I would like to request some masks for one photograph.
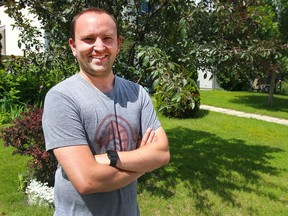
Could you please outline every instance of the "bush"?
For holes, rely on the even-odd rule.
[[[156,97],[157,105],[158,110],[164,115],[168,117],[184,118],[191,117],[195,117],[197,112],[199,111],[200,105],[200,95],[198,87],[194,80],[188,77],[181,71],[181,67],[177,66],[178,70],[174,71],[167,71],[160,79],[157,89]]]
[[[31,156],[33,161],[29,164],[33,170],[30,177],[34,177],[39,181],[44,183],[48,183],[49,187],[54,185],[54,177],[57,165],[56,159],[52,153],[47,153],[45,149],[44,139],[44,135],[42,129],[42,116],[43,110],[35,107],[30,107],[28,111],[22,113],[21,117],[16,119],[13,123],[13,126],[11,126],[2,130],[1,138],[4,140],[4,146],[12,146],[16,148],[13,154],[27,155]]]
[[[277,82],[276,85],[276,93],[284,95],[288,95],[288,81],[281,81],[281,83]]]
[[[50,88],[59,82],[78,71],[78,67],[74,64],[64,59],[60,59],[60,57],[53,56],[53,57],[46,56],[46,53],[31,53],[26,57],[13,57],[6,60],[5,65],[5,70],[0,71],[0,91],[2,95],[8,99],[14,104],[25,103],[25,104],[36,105],[36,104],[40,105],[44,100],[46,94]]]

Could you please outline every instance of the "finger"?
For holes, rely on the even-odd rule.
[[[141,141],[141,145],[140,146],[146,145],[149,138],[150,134],[152,130],[152,128],[148,128],[144,134],[144,135]]]
[[[157,140],[156,134],[155,134],[152,142],[156,142]]]
[[[153,140],[155,136],[155,132],[153,131],[151,131],[147,141],[147,144],[153,142]]]

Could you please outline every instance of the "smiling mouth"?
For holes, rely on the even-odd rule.
[[[102,59],[106,57],[106,55],[101,55],[97,56],[91,56],[92,59]]]
[[[92,60],[97,61],[99,62],[100,61],[104,61],[106,59],[107,55],[99,55],[95,56],[90,56],[91,60],[94,61]]]

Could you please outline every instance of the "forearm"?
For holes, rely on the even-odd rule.
[[[88,175],[90,180],[86,180],[87,186],[84,190],[79,193],[86,194],[88,194],[102,192],[107,192],[116,190],[124,187],[136,180],[145,173],[136,172],[126,171],[108,166],[103,165],[99,165],[95,171],[93,175]],[[100,177],[99,173],[103,173]]]
[[[74,186],[77,191],[82,194],[87,194],[101,192],[106,192],[116,190],[122,188],[126,186],[140,177],[144,173],[136,172],[126,171],[119,169],[114,168],[110,166],[104,165],[97,162],[92,154],[90,149],[86,146],[80,145],[81,146],[76,146],[54,149],[54,153],[58,161],[67,175],[69,179]]]
[[[134,172],[149,172],[154,170],[168,163],[170,159],[170,154],[168,144],[168,140],[164,131],[161,127],[154,133],[157,133],[157,139],[153,139],[154,135],[148,139],[144,136],[145,141],[141,143],[143,144],[138,149],[131,151],[126,151],[118,152],[119,157],[117,161],[116,167],[123,170]],[[101,155],[95,155],[95,160],[102,164],[109,165],[110,161],[106,153]],[[143,143],[149,143],[144,145]]]
[[[169,162],[170,156],[169,150],[160,149],[156,147],[156,143],[151,143],[151,144],[135,150],[134,151],[126,152],[119,152],[119,159],[117,163],[117,168],[134,172],[150,172],[165,165]]]

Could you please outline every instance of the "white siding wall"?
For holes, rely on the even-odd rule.
[[[198,70],[198,81],[197,79],[198,87],[201,89],[218,89],[220,88],[217,82],[217,80],[216,76],[211,73],[213,72],[208,71]],[[206,78],[204,78],[205,76],[206,73]]]
[[[4,30],[5,34],[6,35],[2,35],[3,39],[5,40],[5,44],[1,45],[6,47],[2,51],[2,54],[7,55],[11,55],[20,56],[24,55],[24,51],[19,48],[18,45],[18,41],[20,32],[19,29],[14,28],[11,26],[15,23],[13,19],[8,16],[4,11],[5,11],[5,7],[1,5],[0,10],[0,27],[1,35]],[[26,17],[34,21],[32,22],[33,26],[37,26],[41,27],[39,21],[35,19],[32,15],[29,14],[27,10],[26,11],[25,9],[24,14],[26,14]],[[44,38],[39,39],[44,43]],[[5,53],[3,53],[4,50]]]

